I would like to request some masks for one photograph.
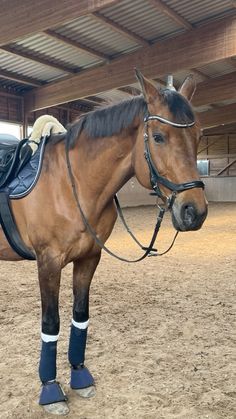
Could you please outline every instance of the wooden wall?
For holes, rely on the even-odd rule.
[[[23,125],[24,121],[24,107],[23,98],[19,96],[12,94],[4,93],[4,94],[0,92],[0,121],[19,124],[19,125]],[[69,105],[53,107],[30,113],[28,117],[28,125],[33,125],[34,121],[40,116],[44,114],[48,114],[53,116],[57,118],[64,126],[71,122],[75,120],[81,113],[86,112],[92,107],[84,105],[77,108]]]
[[[22,124],[23,118],[23,99],[20,97],[14,95],[8,94],[6,95],[0,95],[0,121],[10,122],[15,123]]]
[[[198,156],[199,159],[208,159],[210,162],[210,176],[216,176],[220,175],[227,176],[236,176],[236,133],[230,133],[232,134],[215,135],[204,137],[201,141],[199,147],[199,151],[201,151]],[[227,166],[229,167],[221,173],[220,172]],[[230,166],[230,163],[235,161],[235,163]]]

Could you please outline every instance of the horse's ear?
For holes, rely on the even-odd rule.
[[[179,93],[189,100],[190,102],[192,98],[196,89],[196,82],[194,77],[191,73],[190,75],[186,77],[182,85],[179,89]]]
[[[138,80],[140,84],[142,92],[147,103],[151,103],[159,96],[159,92],[153,81],[150,80],[144,77],[140,70],[139,71],[136,67],[135,69],[135,73]]]

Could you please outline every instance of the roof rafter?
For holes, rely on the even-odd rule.
[[[73,74],[76,72],[75,71],[65,65],[53,62],[46,58],[42,57],[41,53],[40,56],[36,56],[25,51],[20,51],[11,47],[7,46],[2,46],[0,49],[1,49],[10,54],[16,56],[25,58],[31,61],[40,63],[49,67],[55,68],[64,72]]]
[[[236,103],[228,105],[227,105],[220,107],[216,109],[212,109],[205,112],[198,113],[198,116],[201,124],[203,128],[208,128],[220,125],[229,124],[235,122],[236,108]]]
[[[212,136],[225,135],[236,134],[236,122],[232,122],[234,123],[226,124],[223,126],[216,126],[212,128],[208,128],[204,129],[203,134],[205,137],[210,136],[208,137]]]
[[[0,77],[5,79],[14,81],[18,83],[20,83],[34,87],[37,87],[42,86],[43,83],[37,80],[26,77],[15,73],[0,69]]]
[[[139,44],[146,47],[150,45],[149,42],[133,32],[123,27],[109,18],[105,16],[98,12],[95,12],[91,14],[92,18],[97,20],[97,21],[101,22],[110,28],[129,38]]]
[[[108,66],[101,66],[94,69],[86,70],[76,75],[55,83],[52,83],[34,90],[26,95],[27,102],[26,106],[29,111],[59,104],[96,94],[101,92],[131,84],[134,82],[134,77],[133,68],[138,65],[143,72],[147,77],[156,78],[166,74],[181,71],[187,68],[192,68],[228,58],[236,55],[236,17],[231,17],[210,23],[206,26],[199,27],[191,31],[163,41],[153,45],[148,48],[139,50],[110,62]],[[173,58],[173,49],[175,53]]]
[[[190,70],[192,73],[197,75],[201,77],[205,80],[208,80],[212,78],[201,71],[198,70],[194,68],[191,68]]]
[[[179,26],[183,27],[188,30],[193,28],[193,26],[185,19],[175,11],[166,4],[164,3],[160,0],[149,0],[147,1],[160,11],[167,16],[172,20],[176,22]]]
[[[99,10],[104,7],[108,7],[117,4],[121,0],[80,0],[78,6],[78,0],[57,0],[56,5],[50,0],[40,0],[40,8],[37,2],[32,2],[32,0],[25,0],[22,2],[18,0],[8,0],[1,3],[0,28],[0,45],[4,45],[26,36],[30,36],[39,32],[41,32],[49,28],[58,27],[66,22]]]
[[[236,71],[219,77],[209,79],[205,81],[198,84],[195,94],[193,98],[193,102],[194,106],[200,106],[209,104],[217,102],[221,102],[225,100],[230,100],[236,98]]]
[[[49,37],[56,39],[63,43],[67,45],[69,45],[81,51],[89,54],[96,57],[106,61],[109,61],[109,57],[106,55],[93,49],[82,44],[77,41],[75,41],[56,32],[49,29],[47,31],[46,29],[43,33]]]

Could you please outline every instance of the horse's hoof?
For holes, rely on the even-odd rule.
[[[96,393],[95,386],[91,386],[84,388],[80,389],[76,389],[74,390],[76,393],[77,394],[81,397],[86,398],[90,398],[94,396],[95,396]]]
[[[42,406],[47,413],[57,415],[67,415],[69,412],[69,408],[66,402],[56,402],[58,403],[54,403]]]

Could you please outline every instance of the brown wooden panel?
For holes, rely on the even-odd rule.
[[[199,106],[219,102],[226,100],[235,99],[236,97],[236,72],[231,72],[233,73],[228,74],[212,79],[202,82],[197,85],[197,88],[193,98],[193,106]]]
[[[23,113],[22,102],[21,98],[14,97],[8,96],[4,96],[0,95],[0,120],[2,121],[9,122],[13,122],[21,124],[22,122],[23,116],[22,118]]]
[[[236,134],[234,135],[229,135],[229,152],[232,153],[236,153]]]
[[[227,105],[223,107],[215,108],[214,109],[199,113],[199,117],[202,127],[205,128],[211,127],[222,124],[227,124],[232,123],[236,121],[236,104],[230,104],[232,105]]]

